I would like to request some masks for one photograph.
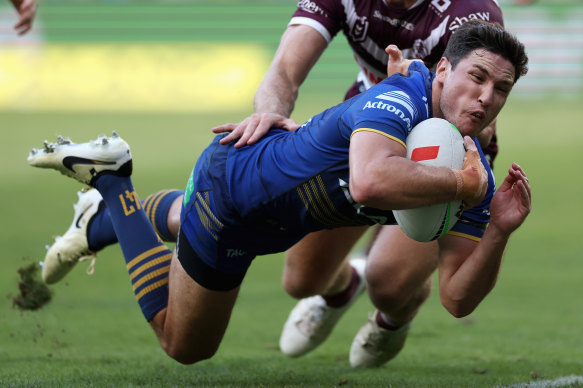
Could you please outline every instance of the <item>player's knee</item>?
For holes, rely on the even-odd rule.
[[[371,300],[375,306],[383,311],[399,310],[405,308],[414,309],[421,305],[430,295],[431,287],[431,279],[426,279],[420,283],[414,282],[406,278],[395,277],[387,281],[386,277],[381,277],[367,273],[367,289]]]
[[[180,217],[182,205],[183,196],[178,196],[171,206],[169,213],[168,211],[167,220],[168,228],[171,234],[176,238],[177,238],[179,230],[180,224]]]
[[[324,290],[324,285],[321,285],[317,282],[312,282],[307,279],[303,277],[298,277],[284,276],[282,282],[285,290],[292,298],[300,299],[320,294]]]
[[[176,361],[182,364],[189,365],[208,359],[212,358],[216,352],[218,348],[206,348],[203,346],[191,347],[187,347],[181,344],[176,344],[172,345],[163,343],[162,346],[167,355]]]

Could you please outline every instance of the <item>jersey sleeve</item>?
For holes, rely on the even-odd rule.
[[[344,11],[341,2],[333,0],[299,0],[297,9],[292,16],[288,26],[295,25],[306,25],[315,29],[330,43],[332,39],[342,28],[342,21],[345,19],[343,13]]]
[[[428,97],[426,91],[427,84],[432,76],[424,65],[419,62],[415,62],[409,68],[408,75],[396,74],[384,80],[359,97],[352,107],[354,113],[352,134],[361,131],[377,132],[400,143],[406,148],[406,138],[415,125],[429,117]]]
[[[496,189],[495,181],[493,173],[486,159],[477,139],[477,138],[474,139],[480,154],[482,163],[484,166],[488,174],[488,187],[486,195],[480,205],[462,212],[458,220],[458,221],[448,233],[449,234],[468,238],[475,241],[479,241],[482,237],[486,229],[490,219],[490,205],[492,198],[495,193]]]

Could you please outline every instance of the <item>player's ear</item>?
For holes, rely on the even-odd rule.
[[[447,58],[443,57],[442,57],[438,63],[435,72],[437,80],[443,83],[449,74],[449,73],[451,69],[451,64]]]

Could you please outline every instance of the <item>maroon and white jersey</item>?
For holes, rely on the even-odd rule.
[[[405,58],[412,59],[422,59],[430,69],[440,60],[450,36],[460,25],[469,20],[478,19],[499,23],[503,25],[502,12],[496,0],[419,0],[412,6],[406,9],[393,7],[384,0],[300,0],[296,11],[293,15],[289,25],[301,24],[310,26],[317,30],[329,43],[338,32],[342,30],[352,49],[356,60],[361,70],[357,80],[364,83],[366,89],[386,78],[386,67],[388,59],[385,49],[389,44],[395,44],[401,49]]]

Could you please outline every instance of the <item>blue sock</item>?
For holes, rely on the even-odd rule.
[[[159,236],[165,241],[172,242],[176,242],[176,237],[171,234],[168,227],[167,219],[170,208],[175,199],[185,193],[180,190],[164,190],[149,196],[142,202],[142,206],[145,210],[147,215]],[[88,240],[89,248],[92,252],[97,252],[110,245],[117,243],[118,241],[115,231],[111,222],[109,209],[105,206],[102,206],[91,220],[88,226],[87,236]]]
[[[168,297],[168,275],[172,253],[159,238],[140,203],[130,178],[106,174],[98,178],[94,184],[101,194],[109,210],[111,221],[121,247],[137,301],[147,321],[151,320],[158,312],[167,307]]]
[[[118,242],[116,234],[111,221],[109,209],[102,203],[98,211],[89,222],[87,229],[87,236],[89,249],[93,252],[97,252],[108,246]]]
[[[171,234],[168,228],[167,219],[171,206],[178,197],[184,194],[184,191],[176,190],[165,190],[149,195],[142,203],[142,205],[145,210],[147,215],[155,229],[157,233],[163,241],[176,242],[176,237]]]

